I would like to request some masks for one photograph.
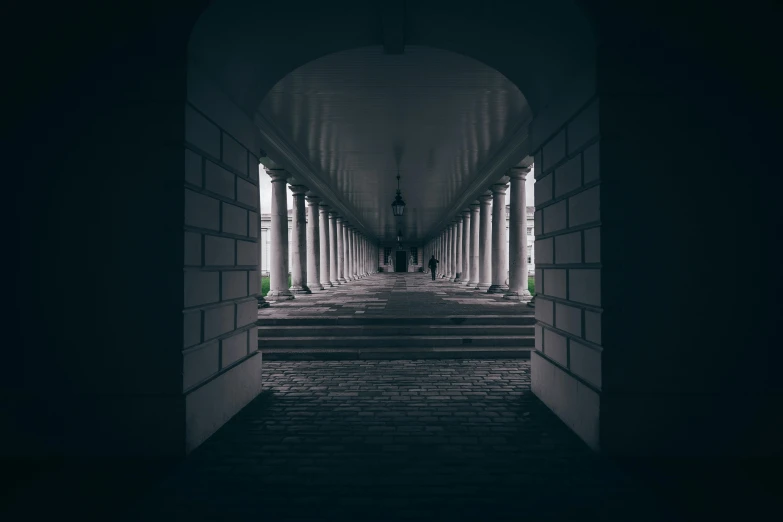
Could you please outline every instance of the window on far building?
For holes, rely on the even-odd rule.
[[[531,226],[527,227],[527,235],[533,235],[533,227],[529,227]]]
[[[410,250],[410,254],[413,259],[413,264],[418,264],[418,251],[417,247],[412,247]]]
[[[391,251],[392,251],[391,247],[385,247],[384,250],[384,264],[387,265],[389,264],[389,258],[391,255]]]

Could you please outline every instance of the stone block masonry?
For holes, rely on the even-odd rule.
[[[218,408],[202,408],[186,412],[186,449],[194,448],[254,396],[253,385],[234,395],[231,390],[235,384],[228,380],[227,373],[238,366],[257,367],[260,363],[255,322],[259,289],[257,268],[258,258],[258,160],[247,147],[255,140],[233,135],[193,105],[186,107],[185,231],[183,334],[184,338],[182,390],[186,397],[186,404],[201,404],[214,396]],[[252,371],[240,370],[243,379],[253,381]]]
[[[535,153],[537,182],[535,186],[536,278],[537,283],[536,312],[537,326],[536,349],[532,356],[532,390],[594,450],[600,447],[599,410],[601,387],[601,266],[600,243],[601,212],[600,199],[598,100],[593,98],[540,142],[540,147]]]

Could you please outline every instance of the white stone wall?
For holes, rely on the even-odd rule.
[[[598,449],[600,433],[599,420],[602,377],[601,315],[601,195],[599,167],[598,101],[594,99],[584,105],[540,143],[534,157],[536,168],[534,228],[536,237],[536,349],[532,356],[532,390],[583,439],[593,448]]]
[[[230,101],[223,108],[214,102],[223,98],[213,90],[210,94],[209,112],[198,107],[199,92],[189,93],[192,101],[186,106],[185,184],[183,342],[182,390],[185,395],[186,450],[195,448],[256,395],[260,389],[260,353],[257,346],[257,295],[259,291],[258,251],[259,222],[258,159],[253,152],[260,149],[252,124],[239,111],[231,112]],[[207,90],[208,82],[202,81],[200,87]]]

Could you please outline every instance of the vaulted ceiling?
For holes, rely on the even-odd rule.
[[[328,55],[298,68],[279,81],[263,100],[259,113],[332,189],[361,222],[362,227],[384,240],[392,240],[400,228],[408,241],[426,238],[466,191],[473,190],[481,174],[496,154],[532,119],[527,102],[517,87],[497,71],[475,60],[450,52],[427,47],[408,45],[402,54],[385,54],[382,46],[360,48]],[[407,205],[404,218],[396,222],[391,210],[398,170],[401,177],[401,190]]]

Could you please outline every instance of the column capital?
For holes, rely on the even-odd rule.
[[[307,194],[305,197],[306,201],[312,206],[320,206],[319,203],[322,199],[318,196]]]
[[[463,209],[461,212],[464,218],[469,216],[471,212],[471,208],[470,207]]]
[[[289,186],[293,195],[296,196],[304,195],[309,189],[309,188],[303,185],[291,185]]]
[[[477,212],[480,208],[480,202],[479,200],[475,200],[469,204],[469,208],[471,212]]]
[[[327,214],[331,212],[329,209],[330,207],[322,201],[322,202],[319,203],[319,210],[321,213],[325,213]]]
[[[526,166],[528,167],[513,167],[508,171],[508,175],[511,179],[520,180],[526,180],[526,176],[530,173],[532,167]]]
[[[336,219],[339,215],[337,211],[333,210],[329,210],[328,213],[329,217],[333,219]]]
[[[478,199],[481,205],[487,205],[491,203],[493,195],[492,191],[487,191],[479,196]]]
[[[507,182],[503,183],[498,183],[494,184],[491,186],[491,190],[493,195],[504,195],[509,186]]]
[[[287,170],[281,169],[270,169],[265,167],[264,169],[271,179],[272,183],[279,182],[285,182],[291,177]]]
[[[342,216],[341,216],[335,212],[330,212],[331,215],[334,215],[334,218],[336,222],[342,223],[343,221],[343,220]]]

